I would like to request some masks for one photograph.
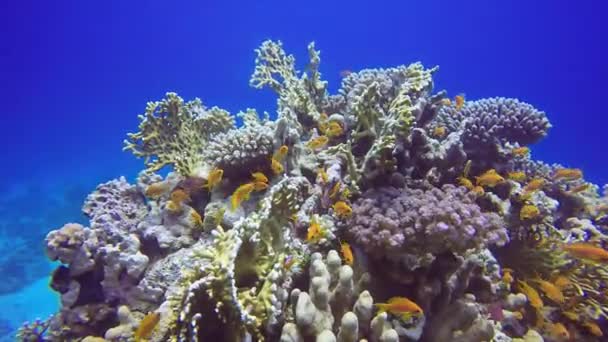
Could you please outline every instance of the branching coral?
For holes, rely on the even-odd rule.
[[[174,93],[167,93],[165,100],[148,103],[145,114],[139,116],[140,120],[139,132],[128,134],[129,140],[125,140],[125,150],[131,150],[136,157],[145,157],[145,163],[148,171],[157,171],[166,165],[170,165],[183,175],[188,176],[194,173],[197,167],[201,167],[202,159],[202,153],[209,138],[216,134],[225,132],[234,126],[234,119],[229,113],[216,107],[207,110],[198,99],[185,103],[181,97]]]

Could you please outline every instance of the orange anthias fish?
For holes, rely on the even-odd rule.
[[[341,124],[335,121],[331,121],[333,122],[330,122],[325,132],[329,137],[338,137],[342,135],[344,131],[342,126]]]
[[[346,264],[350,266],[352,266],[354,261],[354,256],[351,248],[349,244],[345,242],[341,242],[341,253],[343,257]]]
[[[597,323],[589,321],[585,322],[584,321],[583,325],[591,334],[598,337],[602,337],[603,335],[603,333],[601,329]]]
[[[479,196],[485,195],[484,194],[485,192],[483,187],[481,186],[474,186],[473,189],[471,189],[472,192]]]
[[[271,158],[271,168],[274,174],[277,175],[278,175],[284,172],[284,168],[282,164],[276,159],[275,158]]]
[[[526,220],[533,219],[539,216],[540,215],[540,211],[537,206],[536,206],[532,204],[525,204],[521,209],[519,215],[521,221]]]
[[[153,199],[157,199],[167,191],[167,187],[168,185],[164,182],[158,182],[150,184],[146,189],[145,192],[145,196]]]
[[[560,304],[564,303],[565,299],[563,294],[559,287],[552,283],[548,281],[537,278],[530,281],[537,283],[542,291],[546,297],[550,299],[554,302]]]
[[[459,110],[464,106],[465,102],[465,96],[464,94],[460,94],[456,96],[455,95],[454,101],[455,99],[456,109]]]
[[[546,326],[548,333],[551,337],[560,341],[565,341],[569,340],[570,336],[569,332],[563,324],[558,322],[559,323],[547,323]]]
[[[458,177],[457,180],[459,185],[464,187],[468,189],[469,190],[473,190],[474,186],[472,182],[468,179],[464,177]]]
[[[525,282],[520,280],[519,279],[518,284],[519,290],[526,295],[531,306],[537,309],[541,309],[544,305],[542,300],[538,292],[532,287]]]
[[[524,188],[524,192],[526,193],[530,193],[535,191],[541,188],[545,185],[545,180],[542,178],[538,177],[531,180],[530,181]]]
[[[160,314],[156,312],[150,312],[140,321],[139,325],[134,334],[134,338],[136,342],[139,342],[150,337],[155,328],[160,320]]]
[[[191,199],[188,193],[182,189],[175,189],[171,194],[171,201],[172,201],[177,205],[182,206],[180,205],[184,202],[190,201]]]
[[[269,181],[269,179],[261,172],[255,172],[251,174],[251,175],[254,181],[255,182],[268,183]]]
[[[528,147],[524,146],[522,147],[513,148],[511,152],[512,152],[513,156],[522,157],[524,157],[528,155],[530,151],[530,150]]]
[[[495,169],[490,169],[481,175],[476,177],[476,185],[481,186],[486,186],[493,187],[500,183],[504,181],[504,178],[497,173]]]
[[[329,140],[327,136],[325,136],[323,135],[313,139],[307,143],[307,147],[314,150],[321,148],[322,148],[327,144]]]
[[[572,255],[578,258],[585,259],[593,261],[602,262],[608,261],[608,252],[602,248],[589,243],[581,242],[574,243],[563,245],[563,249],[568,252]]]
[[[526,180],[526,174],[522,171],[515,171],[507,173],[507,177],[509,179],[518,182],[522,182]]]
[[[436,127],[433,131],[433,135],[436,137],[441,138],[445,137],[447,132],[445,127],[443,126],[438,126],[440,127]]]
[[[307,242],[316,243],[325,236],[325,232],[315,218],[311,218],[311,223],[308,229],[306,238]]]
[[[409,299],[405,297],[394,297],[389,299],[387,303],[379,303],[373,304],[379,309],[379,313],[388,312],[394,315],[404,317],[408,317],[412,315],[418,315],[423,314],[423,310],[416,303]]]
[[[289,150],[288,146],[284,145],[281,145],[275,154],[274,153],[273,158],[280,162],[281,161],[284,159],[287,154]]]
[[[256,182],[253,182],[255,192],[256,191],[261,191],[267,189],[269,185],[267,184],[269,183],[254,181]]]
[[[216,185],[217,185],[221,182],[223,174],[223,170],[218,168],[216,168],[210,172],[208,176],[207,183],[202,187],[207,188],[208,188],[210,192]]]
[[[346,202],[342,201],[337,201],[332,207],[339,218],[346,218],[352,215],[352,209]]]
[[[556,172],[553,175],[553,179],[557,180],[559,179],[570,180],[574,180],[582,178],[583,174],[581,170],[579,169],[561,168],[554,171]]]
[[[255,188],[254,183],[250,182],[252,183],[247,183],[240,186],[235,190],[231,198],[231,205],[232,211],[236,210],[237,207],[244,201],[249,199],[251,193],[254,189]]]
[[[202,226],[203,223],[202,218],[200,214],[194,210],[192,210],[190,214],[190,218],[193,224],[197,226]]]

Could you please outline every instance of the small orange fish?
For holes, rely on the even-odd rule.
[[[570,338],[570,334],[566,328],[562,323],[558,322],[559,323],[548,323],[547,322],[546,327],[550,336],[560,341],[566,341]]]
[[[553,282],[558,288],[562,290],[568,287],[572,284],[571,280],[567,277],[563,275],[558,275],[553,281]]]
[[[251,174],[252,177],[254,182],[268,183],[269,181],[269,179],[261,172],[255,172]]]
[[[254,183],[250,182],[252,183],[247,183],[240,186],[235,190],[231,198],[231,203],[232,211],[236,210],[237,207],[244,201],[248,200],[252,191],[253,191],[255,187]]]
[[[581,192],[585,191],[590,188],[591,184],[587,183],[586,183],[570,188],[568,192],[572,194],[580,193]]]
[[[202,226],[203,223],[202,218],[200,214],[194,210],[192,210],[190,214],[190,218],[192,222],[195,226]]]
[[[435,128],[433,131],[433,136],[440,138],[442,138],[446,136],[447,132],[445,127],[443,126],[437,126],[439,127],[435,127]]]
[[[284,172],[284,168],[283,166],[277,159],[273,158],[271,160],[271,168],[274,174],[277,175],[278,175]]]
[[[533,219],[539,216],[540,215],[540,211],[537,206],[536,206],[532,204],[525,204],[521,209],[519,215],[521,221],[526,220]]]
[[[351,70],[346,69],[341,71],[340,71],[339,75],[343,78],[347,77],[353,73]]]
[[[465,102],[465,96],[464,94],[460,94],[456,96],[455,96],[454,100],[455,100],[456,107],[454,107],[458,110],[459,110],[464,106]]]
[[[464,177],[458,177],[457,180],[459,185],[464,187],[468,189],[469,190],[473,190],[474,186],[472,182],[468,179]]]
[[[262,191],[268,188],[268,183],[255,181],[256,182],[253,182],[255,192],[256,191]]]
[[[307,143],[307,147],[314,150],[322,148],[327,144],[329,140],[327,136],[326,136],[323,135],[313,139]]]
[[[484,186],[493,187],[500,183],[504,181],[504,178],[497,173],[495,169],[489,169],[484,173],[476,178],[476,185],[480,186]]]
[[[553,179],[557,180],[559,179],[570,180],[574,180],[582,178],[583,175],[582,170],[578,169],[562,168],[560,168],[555,170],[553,177]]]
[[[160,320],[160,314],[156,312],[151,312],[146,315],[140,322],[134,334],[135,342],[139,342],[144,339],[148,339],[152,334],[155,328]]]
[[[208,176],[207,183],[202,187],[207,188],[208,188],[210,192],[216,185],[217,185],[221,182],[223,174],[223,170],[218,168],[215,168],[210,172]]]
[[[444,98],[443,100],[442,98],[442,105],[446,106],[450,106],[452,105],[452,101],[448,98]]]
[[[471,189],[472,192],[479,196],[481,196],[485,194],[485,191],[483,187],[481,186],[476,186]]]
[[[343,132],[343,127],[337,122],[335,121],[331,121],[333,122],[330,122],[325,132],[326,133],[328,137],[338,137],[342,135],[344,131]]]
[[[544,186],[546,181],[542,178],[538,177],[529,181],[527,185],[523,188],[525,193],[530,193],[538,190]]]
[[[562,246],[563,249],[568,252],[572,255],[578,258],[585,259],[598,262],[603,262],[608,261],[608,252],[602,248],[589,243],[581,242],[577,242],[575,243],[567,244]]]
[[[289,150],[288,146],[284,145],[281,145],[275,154],[274,153],[273,158],[280,162],[281,161],[284,159],[287,154]]]
[[[341,253],[343,257],[346,264],[350,266],[352,266],[354,261],[354,256],[351,248],[349,244],[345,242],[341,242]]]
[[[311,223],[308,229],[306,238],[307,242],[316,243],[325,236],[325,232],[321,227],[319,223],[318,223],[315,218],[311,219]]]
[[[525,172],[521,171],[514,171],[508,173],[507,176],[508,179],[518,182],[522,182],[526,180],[526,176]]]
[[[323,168],[319,168],[317,172],[317,178],[320,180],[321,184],[325,184],[328,182],[329,178],[328,174],[327,173]]]
[[[188,193],[182,189],[175,189],[171,194],[171,199],[175,204],[180,205],[180,207],[183,202],[189,202],[191,199]]]
[[[182,208],[181,204],[177,204],[175,201],[171,200],[169,200],[165,205],[165,209],[174,214],[181,212]]]
[[[502,279],[503,283],[507,284],[511,284],[513,281],[514,280],[512,274],[513,270],[508,268],[503,268],[502,270],[503,276],[502,274]]]
[[[539,278],[531,280],[539,285],[540,289],[545,295],[546,297],[550,299],[556,303],[560,304],[564,303],[565,299],[563,294],[561,290],[554,284],[548,281]]]
[[[523,281],[519,280],[518,283],[518,287],[521,292],[526,295],[527,298],[531,306],[537,309],[541,309],[544,305],[542,300],[538,292],[532,287],[530,285]]]
[[[583,325],[591,334],[598,337],[602,337],[603,335],[602,329],[600,327],[597,323],[589,321],[585,322],[584,321]]]
[[[156,199],[163,195],[167,190],[167,184],[164,182],[157,182],[152,184],[151,184],[146,188],[145,192],[145,196],[149,198]]]
[[[416,303],[409,299],[405,297],[391,297],[387,303],[379,303],[373,304],[379,309],[379,313],[388,312],[394,315],[401,316],[418,315],[423,314],[423,310]]]
[[[352,209],[346,202],[342,201],[337,201],[332,207],[334,211],[339,218],[346,218],[352,215]]]
[[[511,151],[513,155],[513,156],[520,157],[524,157],[528,155],[530,151],[530,150],[528,147],[524,146],[522,147],[513,148]]]

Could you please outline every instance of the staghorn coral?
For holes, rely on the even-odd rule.
[[[353,206],[353,217],[349,224],[349,233],[367,252],[377,256],[396,256],[402,254],[413,254],[422,255],[426,253],[439,254],[449,251],[456,253],[464,253],[467,249],[506,243],[508,239],[504,223],[497,214],[482,212],[475,202],[475,196],[463,188],[445,184],[441,189],[433,188],[427,190],[406,188],[400,189],[390,187],[368,190]]]
[[[156,171],[167,165],[171,165],[181,174],[187,176],[193,174],[203,161],[202,152],[211,136],[231,129],[234,125],[234,119],[228,112],[216,107],[209,109],[205,108],[199,99],[184,103],[183,99],[174,93],[167,93],[165,99],[155,102],[148,102],[145,114],[139,116],[140,120],[139,132],[127,134],[129,139],[125,141],[124,150],[131,150],[136,157],[145,157],[145,163],[148,171]]]

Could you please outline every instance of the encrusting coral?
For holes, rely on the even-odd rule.
[[[235,117],[218,107],[206,108],[199,99],[187,102],[172,92],[162,100],[149,103],[140,119],[139,132],[129,134],[124,148],[145,159],[145,168],[132,185],[123,177],[100,185],[86,200],[83,209],[90,223],[70,223],[47,234],[46,255],[62,264],[52,273],[51,287],[61,294],[62,309],[49,320],[25,324],[17,338],[24,341],[220,341],[472,341],[512,341],[533,339],[591,341],[603,338],[608,314],[608,268],[608,186],[600,195],[600,187],[584,180],[582,170],[532,160],[529,145],[544,137],[551,126],[544,112],[513,98],[492,98],[469,101],[458,95],[452,103],[445,91],[433,92],[433,76],[438,69],[417,63],[382,69],[366,69],[345,75],[338,93],[330,95],[319,71],[320,53],[312,42],[308,47],[309,64],[304,72],[297,71],[295,58],[284,51],[280,42],[266,41],[256,51],[256,67],[249,83],[256,88],[269,87],[278,94],[276,120],[249,108],[238,114],[244,125],[235,128]],[[165,176],[154,173],[167,165],[172,170]]]

